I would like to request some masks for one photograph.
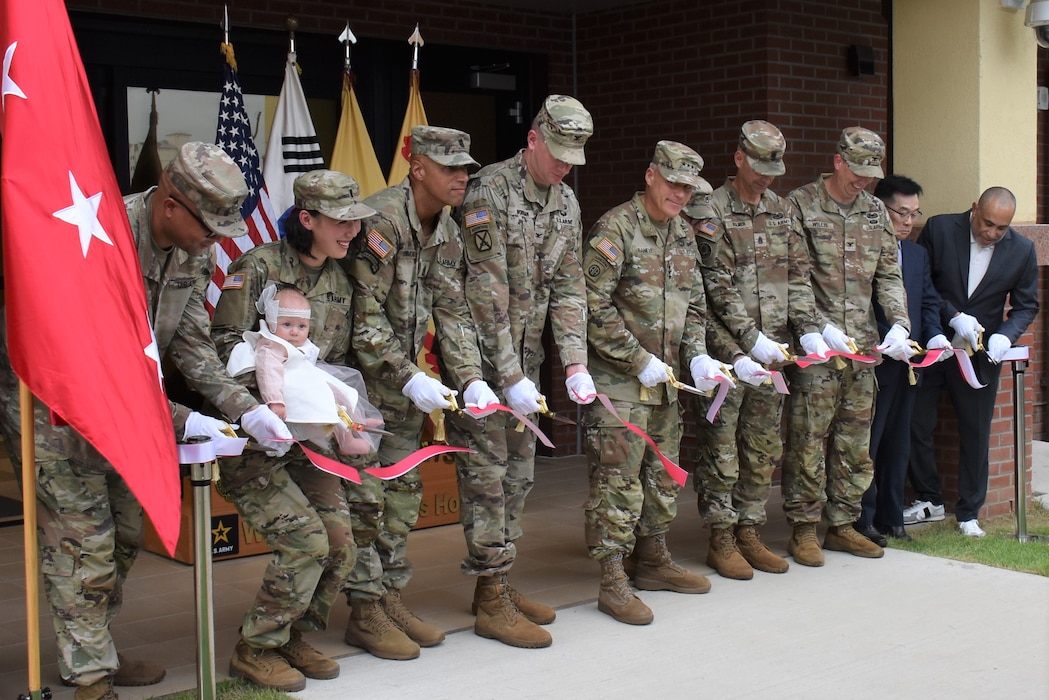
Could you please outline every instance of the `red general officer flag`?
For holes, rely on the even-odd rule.
[[[0,0],[0,50],[4,51],[0,89],[0,134],[3,138],[0,185],[9,349],[12,366],[31,391],[84,437],[120,472],[151,518],[168,552],[173,552],[179,532],[179,473],[173,425],[162,386],[155,341],[148,319],[142,275],[131,230],[97,117],[90,90],[62,0]]]

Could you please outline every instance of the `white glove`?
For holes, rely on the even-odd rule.
[[[662,361],[653,355],[650,359],[645,368],[636,376],[643,386],[650,388],[669,380],[669,367]]]
[[[971,349],[975,350],[979,344],[979,333],[983,332],[984,328],[980,325],[976,318],[970,315],[961,312],[949,320],[949,324],[962,339],[969,344]]]
[[[827,323],[822,332],[822,337],[830,349],[841,352],[848,353],[852,352],[850,345],[851,338],[842,331],[832,324]]]
[[[480,409],[484,409],[491,405],[499,403],[499,399],[486,382],[482,380],[478,380],[470,383],[463,392],[463,396],[464,400],[468,406],[474,406]]]
[[[952,350],[951,352],[952,346],[944,334],[938,334],[930,339],[927,344],[927,350],[940,349],[944,349],[948,351],[941,353],[937,361],[942,362],[950,359],[954,356]]]
[[[458,394],[440,382],[420,371],[413,375],[402,389],[402,394],[411,400],[420,411],[427,413],[440,409],[450,408],[451,404],[445,397]]]
[[[750,353],[754,359],[763,364],[769,364],[775,362],[781,362],[787,359],[782,345],[771,339],[760,331],[758,337]]]
[[[589,373],[581,371],[567,377],[565,382],[569,397],[578,404],[590,404],[595,400],[597,392],[596,388],[593,382],[592,377]]]
[[[993,363],[1000,363],[1004,355],[1012,346],[1011,342],[1004,334],[995,333],[989,337],[986,350],[988,357]]]
[[[234,429],[239,426],[229,424],[224,421],[194,411],[189,414],[186,419],[183,440],[193,436],[206,436],[214,439],[231,437],[222,430],[232,428]]]
[[[749,357],[742,356],[733,363],[733,367],[737,376],[743,381],[754,386],[758,386],[765,382],[771,375],[771,373]]]
[[[812,332],[801,336],[800,341],[804,351],[810,358],[814,356],[822,358],[818,363],[827,362],[827,354],[830,349],[820,333]]]
[[[267,455],[274,457],[281,457],[291,449],[293,437],[284,422],[265,405],[260,405],[242,414],[240,419],[241,427],[261,445],[268,448]],[[283,438],[279,441],[270,438]]]
[[[722,364],[716,360],[707,355],[701,355],[696,357],[691,361],[690,368],[693,378],[695,387],[701,391],[710,391],[718,386],[718,379],[726,376],[722,368]],[[733,381],[732,386],[736,386]]]
[[[908,331],[904,327],[899,324],[894,324],[886,334],[882,343],[874,348],[881,353],[901,362],[907,362],[916,352],[911,344]]]
[[[534,383],[529,378],[523,378],[513,385],[507,388],[504,392],[507,401],[510,407],[517,412],[525,415],[537,412],[541,410],[538,400],[542,397]]]

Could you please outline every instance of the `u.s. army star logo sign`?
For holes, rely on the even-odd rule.
[[[474,245],[477,251],[482,252],[487,252],[492,250],[493,244],[491,233],[486,229],[480,229],[474,232]]]

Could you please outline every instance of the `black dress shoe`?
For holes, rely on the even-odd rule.
[[[887,540],[885,536],[874,527],[871,525],[861,526],[859,523],[854,524],[854,529],[880,547],[887,547]]]
[[[903,541],[913,541],[913,539],[906,531],[905,526],[893,526],[889,527],[877,527],[878,531],[892,539],[897,539]]]

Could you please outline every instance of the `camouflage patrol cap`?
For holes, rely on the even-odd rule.
[[[374,209],[360,202],[360,188],[354,179],[338,171],[324,170],[313,170],[298,176],[293,183],[295,206],[308,211],[315,211],[334,219],[342,221],[363,219],[376,213]]]
[[[239,168],[225,152],[215,144],[199,142],[186,142],[165,168],[165,175],[173,186],[195,206],[208,229],[215,234],[225,237],[237,237],[245,234],[249,231],[239,210],[250,192]]]
[[[572,97],[564,95],[551,95],[546,98],[536,118],[537,125],[544,138],[550,154],[557,160],[573,165],[585,165],[584,144],[593,133],[592,117],[579,101]]]
[[[854,174],[866,177],[885,178],[881,165],[885,152],[885,146],[880,136],[874,132],[858,126],[844,128],[837,147],[839,153],[846,162]]]
[[[424,155],[440,165],[449,166],[480,166],[469,154],[471,138],[469,134],[455,129],[422,125],[412,127],[411,134],[411,155]]]
[[[651,162],[668,182],[689,184],[694,189],[699,187],[702,179],[699,174],[705,163],[700,155],[688,146],[674,141],[662,140],[657,143]]]
[[[699,184],[695,189],[690,201],[683,207],[682,211],[691,218],[696,219],[705,219],[714,217],[715,213],[712,207],[712,197],[713,189],[709,182],[701,177],[697,177]]]
[[[739,148],[746,155],[748,163],[753,170],[760,175],[776,177],[785,173],[785,166],[783,162],[783,157],[786,147],[785,139],[779,129],[767,121],[759,120],[752,120],[743,124],[740,131]]]

